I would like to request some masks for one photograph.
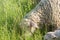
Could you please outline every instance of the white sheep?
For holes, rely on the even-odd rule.
[[[34,33],[36,29],[43,29],[43,25],[45,25],[47,28],[48,31],[50,31],[50,28],[51,30],[53,31],[60,27],[60,11],[59,10],[60,8],[58,8],[58,4],[60,2],[60,0],[58,1],[58,0],[41,0],[39,3],[39,4],[37,4],[37,6],[32,10],[29,13],[27,13],[27,15],[25,15],[25,17],[22,19],[19,25],[20,25],[20,29],[22,29],[23,32],[24,32],[24,34],[29,34],[30,35]],[[48,27],[49,26],[52,25],[51,27]],[[53,25],[54,27],[52,27]],[[51,29],[52,28],[52,29]]]
[[[56,30],[53,32],[49,32],[44,36],[44,40],[60,40],[60,30]]]

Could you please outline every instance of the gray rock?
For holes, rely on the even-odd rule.
[[[54,32],[50,32],[46,33],[45,37],[44,35],[44,40],[60,40],[60,30],[55,30]]]

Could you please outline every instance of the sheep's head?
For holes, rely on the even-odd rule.
[[[34,32],[36,28],[38,28],[37,24],[32,21],[33,20],[27,19],[23,19],[20,24],[20,28],[21,28],[23,32],[24,30],[25,36],[27,34],[32,35],[30,34]]]

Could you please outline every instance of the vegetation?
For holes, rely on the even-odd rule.
[[[21,34],[21,30],[19,29],[19,25],[20,21],[24,16],[25,14],[26,16],[26,12],[27,13],[31,10],[37,5],[37,1],[35,0],[0,0],[0,40],[24,40],[24,39],[21,35],[20,32]],[[34,34],[34,36],[27,38],[25,38],[25,40],[42,40],[43,35],[42,34],[38,29]]]

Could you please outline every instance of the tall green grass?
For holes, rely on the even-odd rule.
[[[24,40],[22,36],[21,38],[20,32],[21,34],[20,30],[21,31],[19,28],[19,24],[21,20],[24,16],[25,15],[37,5],[37,0],[0,0],[0,40]],[[42,40],[42,35],[39,30],[37,30],[34,35],[34,36],[24,39],[26,40]],[[39,32],[38,33],[38,31],[39,31]]]

